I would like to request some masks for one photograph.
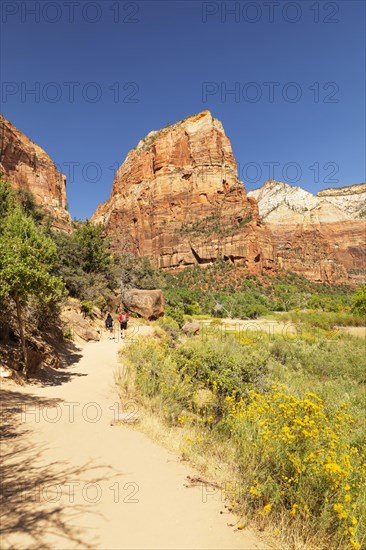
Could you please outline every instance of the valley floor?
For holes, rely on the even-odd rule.
[[[187,487],[187,477],[197,475],[193,468],[137,430],[121,425],[110,425],[116,414],[121,411],[114,383],[114,374],[119,367],[117,353],[121,344],[105,339],[75,350],[65,370],[65,377],[56,384],[22,387],[5,384],[2,390],[3,414],[2,456],[3,460],[3,500],[1,548],[66,550],[79,548],[102,549],[226,549],[256,550],[269,548],[254,533],[245,530],[239,531],[227,525],[236,522],[236,518],[227,512],[219,490],[200,485]],[[132,412],[134,403],[125,403],[124,411]],[[147,333],[151,327],[141,327],[139,331]]]

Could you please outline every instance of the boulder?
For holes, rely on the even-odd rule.
[[[120,289],[117,289],[112,292],[107,299],[107,309],[111,312],[117,313],[119,311],[121,304],[121,294]]]
[[[125,308],[130,312],[135,313],[146,319],[153,320],[158,318],[164,316],[164,296],[161,290],[152,290],[128,289],[122,292],[122,302]]]
[[[96,341],[100,340],[100,333],[95,328],[91,327],[86,318],[80,313],[70,308],[68,309],[64,309],[61,313],[61,318],[64,323],[69,326],[73,333],[77,335],[80,338],[86,341]]]
[[[186,322],[182,328],[182,331],[186,334],[190,335],[194,335],[198,333],[200,331],[200,327],[199,323],[195,322]]]
[[[93,318],[95,318],[101,320],[103,317],[103,315],[101,311],[98,307],[94,305],[92,308],[92,314]]]

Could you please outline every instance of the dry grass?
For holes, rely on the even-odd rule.
[[[118,373],[116,380],[119,391],[121,402],[133,400],[138,409],[139,421],[138,426],[131,429],[138,429],[155,441],[179,456],[181,460],[188,461],[209,484],[217,485],[224,490],[228,487],[240,487],[241,479],[234,446],[229,439],[210,439],[204,438],[201,429],[191,425],[176,426],[168,424],[160,401],[155,399],[147,399],[136,391],[134,384],[134,372],[132,368],[125,365]],[[243,508],[243,503],[238,500],[238,496],[234,488],[234,493],[230,494],[230,490],[226,490],[227,505],[234,515],[234,522],[241,528],[249,528],[256,532],[261,538],[275,550],[319,550],[319,548],[331,548],[331,542],[323,541],[325,546],[319,546],[318,536],[311,537],[303,532],[303,525],[299,522],[296,526],[292,523],[290,527],[288,518],[284,513],[280,520],[273,521],[272,518],[257,515],[254,519],[248,519]]]
[[[272,472],[260,453],[254,461],[255,454],[251,434],[250,419],[241,424],[240,415],[234,418],[232,435],[226,430],[222,431],[215,420],[207,422],[211,409],[202,417],[185,405],[187,387],[173,366],[178,357],[169,351],[180,346],[179,340],[170,340],[167,348],[167,333],[159,327],[154,333],[152,340],[138,342],[135,346],[124,348],[123,367],[117,381],[122,402],[127,399],[136,402],[140,419],[140,429],[153,439],[192,464],[206,481],[225,488],[228,505],[236,514],[238,523],[265,532],[273,547],[283,550],[316,550],[325,549],[344,550],[351,547],[343,538],[335,540],[333,530],[317,530],[317,513],[311,517],[314,521],[308,522],[299,516],[290,515],[291,506],[278,507],[275,495],[270,491],[262,503],[247,497],[252,475],[260,472],[265,488],[267,474]],[[278,383],[287,383],[291,392],[298,396],[301,405],[301,396],[308,391],[319,391],[331,415],[336,393],[334,385],[339,386],[340,400],[350,392],[350,411],[358,418],[362,408],[358,401],[362,386],[359,370],[358,352],[362,345],[359,339],[338,335],[328,344],[322,330],[316,338],[306,333],[288,349],[288,343],[282,342],[277,337],[269,349],[267,339],[262,339],[257,343],[245,341],[247,352],[257,347],[262,353],[271,349],[271,367],[268,374],[269,380]],[[223,352],[216,341],[215,353],[217,373],[221,371],[219,354]],[[247,435],[238,442],[234,441],[236,432],[240,438],[241,429],[248,430]],[[272,513],[263,513],[271,501],[275,497]],[[342,358],[342,372],[338,373],[335,360]],[[205,355],[198,355],[195,362],[205,361]],[[257,415],[254,425],[263,419]],[[306,483],[302,495],[307,497]],[[309,507],[315,502],[310,495]],[[357,420],[356,435],[360,431]],[[317,378],[323,385],[318,387]],[[332,504],[329,511],[334,515]],[[354,544],[353,548],[362,548]],[[286,379],[287,370],[290,378]]]

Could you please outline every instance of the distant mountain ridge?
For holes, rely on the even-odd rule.
[[[355,282],[361,282],[365,280],[366,257],[366,225],[365,221],[366,187],[365,183],[339,188],[325,189],[314,195],[299,187],[294,187],[282,182],[269,180],[260,188],[249,192],[248,195],[257,201],[260,217],[270,229],[276,250],[277,265],[301,274],[311,280],[334,281],[346,281],[349,277]]]
[[[330,202],[339,207],[351,215],[356,214],[356,217],[362,218],[366,218],[366,183],[361,183],[339,188],[329,188],[318,192],[317,196],[326,198]]]
[[[366,194],[366,183],[339,188],[332,188],[319,191],[316,196],[300,187],[292,186],[288,184],[274,180],[267,180],[261,188],[248,192],[248,196],[257,199],[260,216],[266,221],[282,223],[286,223],[287,211],[292,220],[325,222],[358,219],[365,216]]]

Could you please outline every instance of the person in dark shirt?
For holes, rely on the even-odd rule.
[[[110,339],[112,339],[114,338],[112,334],[113,332],[113,319],[110,313],[109,312],[105,321],[105,325],[106,329],[110,334]]]

